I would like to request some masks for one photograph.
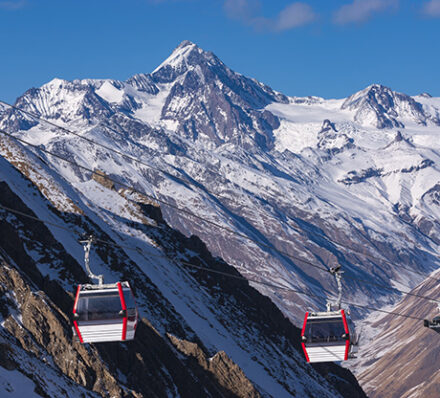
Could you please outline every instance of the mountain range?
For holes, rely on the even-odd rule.
[[[85,279],[78,237],[91,232],[114,242],[152,254],[150,258],[135,251],[98,248],[92,260],[107,279],[134,278],[139,285],[136,289],[147,331],[154,331],[177,364],[190,351],[200,364],[190,377],[208,379],[214,377],[202,357],[222,351],[241,369],[240,378],[247,394],[266,396],[336,396],[335,387],[344,396],[363,396],[350,373],[336,366],[308,368],[293,342],[296,330],[278,311],[299,327],[307,309],[324,309],[326,299],[336,296],[336,283],[326,270],[340,263],[344,271],[344,296],[359,327],[369,328],[371,340],[380,327],[369,327],[375,309],[391,308],[439,266],[440,174],[439,164],[440,100],[425,93],[411,97],[376,83],[342,100],[286,96],[261,83],[231,70],[219,58],[186,40],[152,73],[136,75],[124,81],[104,79],[70,80],[55,79],[41,87],[28,90],[14,104],[15,108],[0,105],[0,129],[12,136],[0,136],[2,195],[0,204],[32,212],[35,217],[64,225],[71,233],[40,224],[37,233],[29,223],[4,211],[5,231],[11,230],[26,257],[8,244],[8,238],[2,244],[5,267],[19,270],[15,277],[31,291],[45,292],[56,307],[54,314],[67,314],[70,297],[60,291],[71,292],[76,281]],[[114,347],[87,353],[103,357],[104,364],[93,372],[111,372],[111,389],[121,385],[148,397],[138,384],[115,371],[115,353],[123,349]],[[178,261],[188,261],[242,275],[252,281],[246,289],[218,277],[179,268]],[[56,383],[61,388],[72,381],[100,394],[110,387],[95,386],[89,368],[74,377],[62,369],[63,376]],[[161,364],[162,396],[179,396],[184,389],[179,382],[168,382],[173,370],[166,364]],[[371,381],[368,370],[359,374],[360,384],[386,386],[381,371]],[[9,313],[18,315],[24,302],[15,297],[8,298]],[[206,385],[212,397],[228,383],[216,380]],[[362,360],[374,365],[378,355],[368,345]],[[196,344],[201,354],[194,348],[175,353],[182,345],[173,338]],[[41,351],[36,357],[56,355],[54,351]],[[6,330],[17,338],[17,325]],[[400,340],[386,342],[397,350]],[[54,284],[58,285],[51,297],[47,289]],[[30,345],[20,345],[20,350],[32,352]],[[53,358],[55,372],[62,368]],[[432,308],[419,315],[429,317]],[[34,264],[31,271],[21,263]],[[14,355],[28,355],[18,349]],[[408,322],[394,316],[395,322]]]

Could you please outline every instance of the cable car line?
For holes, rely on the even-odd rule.
[[[122,186],[155,201],[163,204],[188,215],[235,235],[250,241],[260,246],[268,249],[288,258],[293,259],[321,270],[321,271],[330,272],[327,268],[322,267],[302,258],[293,255],[278,249],[273,246],[257,240],[253,238],[212,221],[204,218],[188,210],[168,202],[162,199],[156,198],[149,194],[141,191],[134,187],[114,179],[106,175],[102,177],[114,183]],[[65,158],[59,155],[45,149],[40,146],[17,137],[1,129],[0,128],[0,133],[5,135],[13,139],[57,158],[93,174],[95,171],[87,167]]]
[[[125,158],[164,174],[167,174],[167,172],[123,152],[98,142],[67,128],[50,121],[41,116],[8,103],[0,99],[2,104],[47,124],[86,141],[94,145],[100,146]],[[204,221],[229,232],[240,236],[252,241],[258,245],[268,248],[288,257],[304,262],[309,265],[314,266],[328,272],[328,269],[320,267],[299,258],[295,257],[272,246],[256,240],[213,222],[202,218],[189,211],[166,202],[150,195],[134,190],[137,192],[159,202]],[[337,241],[332,240],[322,234],[318,235],[329,243],[337,245],[346,249],[353,253],[357,253],[372,260],[401,268],[422,276],[426,279],[433,279],[437,281],[437,279],[421,272],[405,266],[401,264],[397,265],[386,259],[380,259],[374,256],[356,249],[347,246]],[[225,199],[237,203],[232,199],[217,195],[207,191],[209,194],[217,199]],[[186,184],[192,183],[176,175],[169,174],[174,178]],[[299,228],[289,225],[292,229],[301,234],[305,233]],[[105,176],[109,180],[122,185],[121,183]],[[41,151],[43,149],[37,146]],[[17,138],[11,135],[12,138]],[[405,286],[409,289],[412,288]],[[27,145],[33,145],[29,143]],[[52,156],[58,156],[54,154]],[[67,159],[62,159],[66,161]]]
[[[63,131],[69,134],[71,134],[90,143],[104,148],[121,156],[122,157],[143,165],[152,169],[163,173],[163,171],[130,155],[127,154],[91,139],[74,131],[57,124],[46,119],[32,112],[27,111],[15,106],[0,100],[0,103],[29,116],[36,119],[43,121],[45,123]],[[180,179],[179,177],[173,176],[174,178]]]
[[[194,268],[221,275],[228,277],[245,281],[265,286],[270,287],[274,289],[287,291],[317,298],[322,299],[326,299],[326,297],[322,296],[316,294],[279,285],[268,282],[258,280],[241,276],[235,275],[201,266],[184,261],[178,260],[182,264]],[[354,303],[343,300],[340,302],[354,307],[372,310],[392,315],[394,315],[416,320],[423,320],[425,319],[409,315],[378,309],[374,307],[367,306]],[[162,258],[170,261],[169,257],[154,254],[150,253],[145,254],[152,257]],[[106,243],[108,244],[121,247],[123,248],[124,246],[116,245],[118,244]],[[125,246],[127,249],[135,250],[137,249]],[[431,301],[440,301],[435,299],[431,299]]]
[[[150,195],[140,191],[132,186],[127,185],[107,176],[102,176],[105,178],[128,189],[132,190],[142,195],[146,196],[171,207],[179,211],[182,211],[191,216],[193,216],[200,220],[204,221],[235,235],[239,236],[260,245],[273,250],[284,256],[304,263],[318,269],[329,273],[331,271],[312,262],[279,250],[245,235],[228,228],[209,220],[204,219],[204,218],[161,199],[155,199]],[[45,149],[37,145],[17,137],[1,129],[0,132],[1,133],[23,143],[62,160],[75,166],[91,173],[95,173],[92,169],[88,168]],[[402,291],[396,288],[386,285],[379,284],[371,281],[361,280],[363,283],[373,285],[398,292],[405,295],[409,295],[428,300],[433,300],[429,298],[409,292]],[[360,279],[353,276],[348,277],[352,279]]]
[[[61,225],[47,220],[43,220],[39,218],[22,212],[0,204],[0,208],[1,208],[12,213],[18,214],[18,215],[41,222],[45,224],[51,225],[58,228],[62,229],[68,232],[72,232],[72,230]]]
[[[189,267],[202,270],[224,276],[257,284],[278,290],[282,290],[309,296],[321,299],[326,299],[326,297],[303,291],[265,281],[245,277],[240,275],[236,275],[221,271],[216,270],[187,262],[179,259],[179,263]],[[171,260],[168,256],[156,254],[150,252],[146,252],[140,248],[115,243],[97,238],[95,238],[96,242],[124,249],[132,250],[137,252],[141,251],[144,256],[159,258],[176,263],[178,262],[175,260]],[[55,223],[35,217],[14,209],[4,206],[0,204],[0,207],[12,213],[15,213],[33,220],[48,224],[61,229],[66,230],[71,233],[73,231],[59,224]],[[419,320],[425,320],[422,318],[416,317],[404,314],[397,313],[355,303],[341,300],[342,303],[356,307],[384,313]],[[440,302],[440,300],[428,297],[420,296],[420,298],[424,298],[431,301]],[[399,291],[400,292],[406,294],[405,292]]]

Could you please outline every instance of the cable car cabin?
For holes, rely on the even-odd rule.
[[[428,320],[424,320],[424,326],[429,328],[437,332],[438,333],[440,333],[440,316],[437,316],[433,318],[432,322],[431,322]]]
[[[315,313],[313,312],[306,312],[301,335],[302,345],[307,362],[315,363],[316,362],[322,362],[343,361],[353,357],[355,352],[357,352],[357,339],[353,323],[348,315],[347,316],[344,310],[336,310],[338,311],[320,312]]]
[[[138,320],[138,312],[132,291],[128,282],[120,282],[113,284],[91,285],[79,285],[77,291],[73,309],[73,322],[76,333],[81,343],[89,343],[132,340],[135,336],[135,333]]]

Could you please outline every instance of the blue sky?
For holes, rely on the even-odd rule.
[[[204,49],[212,51],[230,67],[236,71],[255,78],[288,95],[316,95],[328,98],[342,98],[373,83],[380,83],[412,95],[424,92],[440,97],[440,50],[440,0],[314,0],[304,1],[274,0],[49,0],[0,0],[0,27],[3,61],[0,68],[0,98],[12,102],[28,88],[40,86],[55,77],[71,80],[77,78],[111,78],[124,80],[136,73],[150,72],[167,57],[180,42],[186,39],[194,42]]]

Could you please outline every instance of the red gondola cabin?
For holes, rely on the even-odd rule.
[[[73,318],[74,328],[81,343],[89,343],[119,341],[125,341],[134,339],[138,318],[138,312],[132,291],[128,282],[118,282],[114,284],[90,285],[79,285],[77,291],[73,311]]]
[[[301,334],[302,345],[307,362],[322,362],[343,361],[352,357],[357,350],[357,338],[353,323],[350,318],[342,308],[341,310],[324,312],[306,312],[304,322]]]

